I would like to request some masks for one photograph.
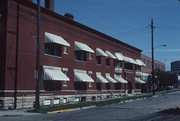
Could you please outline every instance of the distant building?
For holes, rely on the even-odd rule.
[[[171,62],[171,72],[173,73],[180,74],[180,61],[173,61],[175,62]]]
[[[177,74],[178,78],[178,83],[180,88],[180,61],[173,61],[175,62],[171,62],[171,72]]]
[[[141,77],[145,82],[147,79],[148,75],[150,75],[152,71],[152,58],[145,55],[141,54],[141,60],[145,63],[143,64],[147,65],[141,68],[142,73],[142,77]],[[161,71],[165,71],[165,64],[164,63],[157,60],[154,60],[154,69],[159,69]]]

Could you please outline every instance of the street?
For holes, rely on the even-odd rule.
[[[7,117],[0,117],[0,121],[179,121],[180,115],[180,114],[178,115],[173,113],[169,114],[167,112],[165,113],[156,113],[162,111],[163,111],[167,109],[174,108],[179,105],[180,105],[180,91],[172,93],[157,96],[147,99],[130,102],[109,105],[105,106],[79,110],[70,112],[67,112],[55,114],[45,114],[25,116]]]

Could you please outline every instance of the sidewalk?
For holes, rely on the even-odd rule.
[[[24,116],[27,115],[25,116],[30,115],[40,115],[40,113],[30,113],[26,111],[28,110],[0,110],[0,117],[8,117],[9,115],[9,117],[13,116],[11,117],[16,116]]]
[[[33,113],[27,112],[27,109],[22,109],[18,110],[0,110],[0,117],[6,117],[10,116],[9,117],[17,116],[21,116],[36,115],[41,115],[41,113]],[[163,93],[161,92],[156,92],[157,95],[154,96],[157,96],[161,94]],[[147,95],[152,93],[145,93],[141,95]],[[59,110],[62,112],[64,112],[68,109],[64,110]],[[126,102],[130,101],[132,100],[128,100]],[[169,93],[171,93],[170,91]],[[86,108],[85,106],[84,108]],[[50,111],[49,113],[51,113]]]

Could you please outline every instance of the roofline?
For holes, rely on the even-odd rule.
[[[41,12],[49,15],[50,16],[54,17],[58,19],[62,20],[62,21],[72,25],[76,26],[80,28],[88,31],[92,33],[102,37],[106,39],[110,40],[114,42],[119,43],[123,45],[136,50],[140,52],[142,52],[142,50],[137,48],[133,46],[123,42],[108,35],[94,29],[80,23],[73,20],[71,20],[55,12],[50,10],[43,7],[41,7]],[[25,5],[32,8],[32,9],[36,9],[36,4],[35,4],[32,2],[30,2],[26,0],[20,0],[21,2],[21,4]],[[18,0],[13,0],[16,1]]]

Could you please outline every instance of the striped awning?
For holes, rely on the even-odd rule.
[[[60,36],[46,32],[45,33],[45,38],[44,42],[47,43],[54,43],[66,46],[70,46],[70,44]]]
[[[70,81],[70,79],[60,70],[62,69],[58,67],[48,66],[43,66],[44,72],[44,80],[48,80],[61,81]]]
[[[88,75],[86,71],[74,71],[74,81],[87,82],[94,82],[94,80]]]
[[[127,81],[124,79],[123,79],[121,75],[114,75],[114,78],[117,82],[122,83],[128,83],[128,81]]]
[[[88,52],[93,53],[94,53],[94,50],[93,50],[86,44],[79,42],[75,41],[75,50],[78,51],[79,50]]]
[[[96,82],[104,83],[108,83],[108,81],[102,76],[100,72],[96,72]]]
[[[96,48],[96,56],[103,56],[107,57],[108,56],[102,49],[98,48]]]
[[[139,78],[135,77],[135,82],[138,83],[145,84],[147,82],[145,82]]]
[[[107,78],[108,82],[113,83],[117,83],[117,81],[111,77],[109,73],[106,73],[106,80]]]
[[[124,61],[130,63],[137,65],[138,65],[137,62],[133,59],[129,57],[124,56]]]
[[[116,58],[110,51],[106,51],[107,56],[108,54],[107,58],[109,58],[116,59]]]
[[[123,61],[124,59],[124,55],[123,57],[122,53],[118,52],[115,52],[115,57],[116,55],[117,60]]]
[[[141,61],[143,60],[137,59],[136,60],[137,64],[140,66],[147,66]]]

